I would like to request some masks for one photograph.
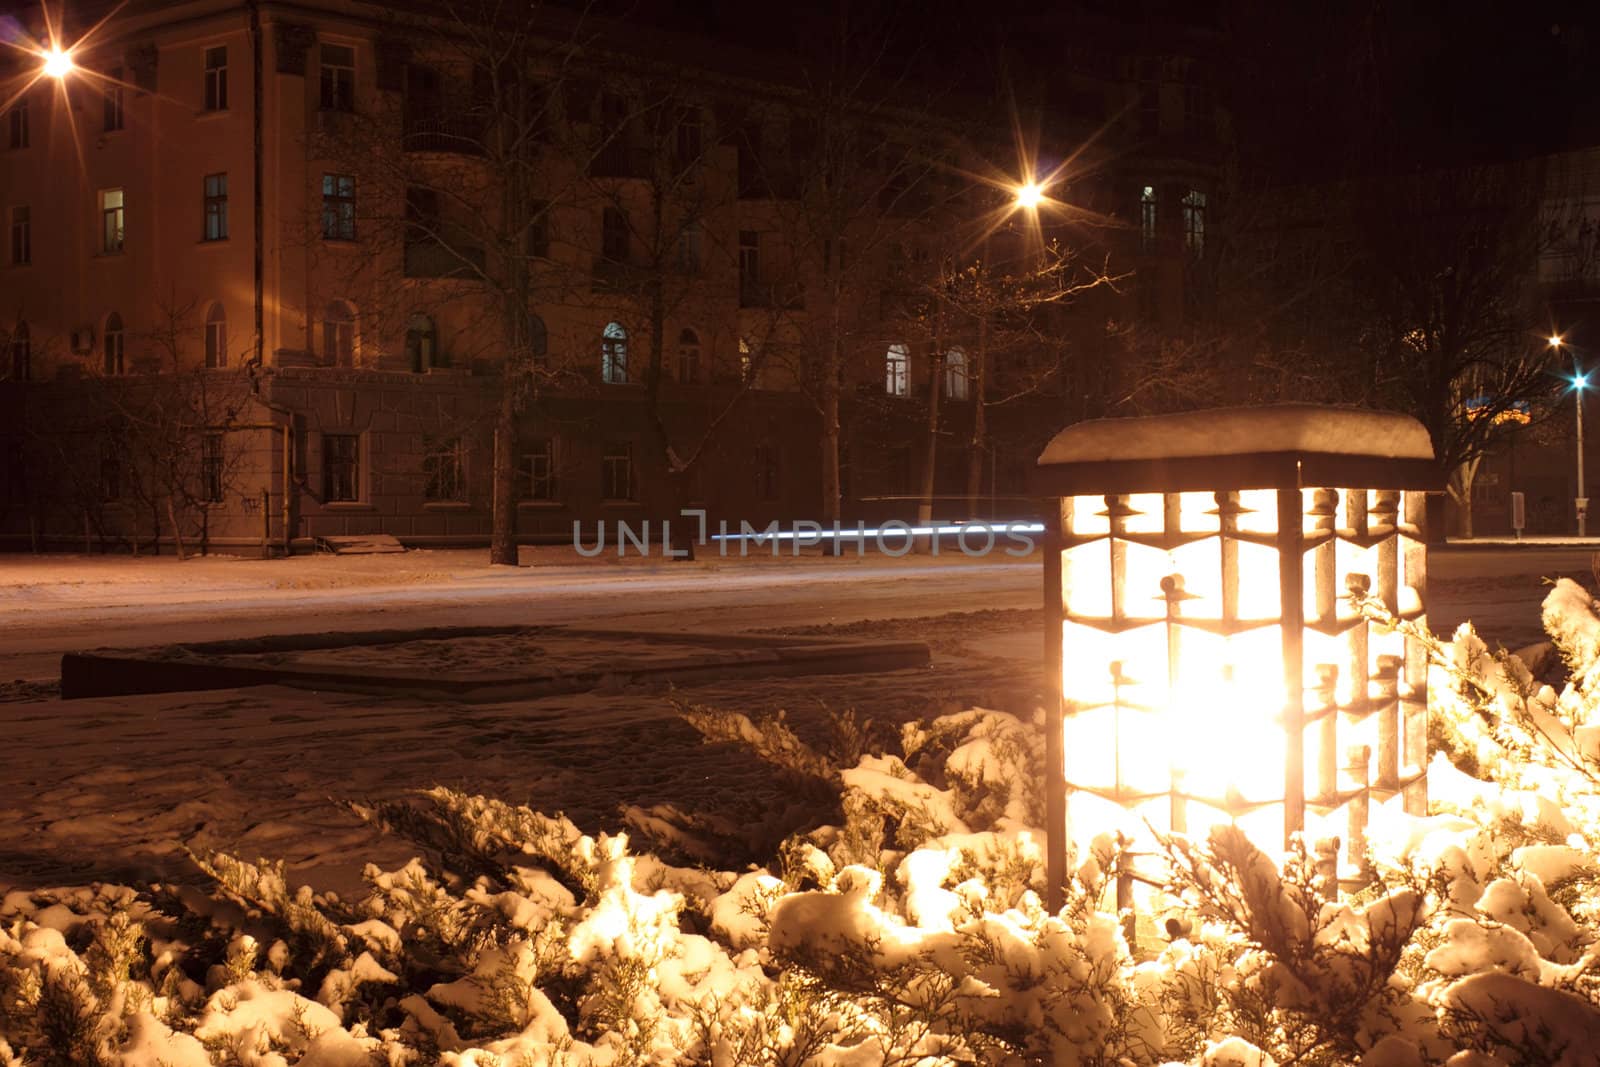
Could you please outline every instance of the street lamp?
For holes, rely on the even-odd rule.
[[[1438,471],[1426,429],[1410,416],[1309,405],[1283,405],[1080,422],[1057,435],[1038,459],[1036,495],[1048,496],[1045,565],[1047,675],[1060,690],[1047,715],[1047,886],[1053,908],[1061,901],[1069,839],[1082,851],[1102,832],[1154,849],[1150,831],[1203,835],[1214,824],[1236,824],[1266,849],[1303,830],[1317,839],[1343,837],[1345,864],[1360,859],[1369,804],[1399,796],[1407,813],[1426,814],[1427,656],[1416,638],[1368,623],[1351,598],[1372,595],[1403,620],[1423,619],[1425,490],[1437,488]],[[1131,906],[1132,873],[1118,871],[1119,907]]]
[[[41,52],[43,60],[42,70],[45,75],[58,81],[64,79],[74,70],[75,66],[73,59],[70,53],[57,46],[53,46]]]
[[[1575,398],[1576,422],[1576,468],[1577,480],[1575,496],[1575,507],[1579,537],[1586,537],[1586,515],[1588,500],[1585,491],[1583,414],[1583,395],[1588,385],[1588,376],[1579,368],[1576,350],[1573,354],[1573,376],[1569,379]],[[1548,340],[1549,345],[1558,351],[1564,342],[1560,335],[1552,335]]]
[[[1033,181],[1029,181],[1019,186],[1015,191],[1014,201],[1016,207],[1030,211],[1037,210],[1041,205],[1045,197],[1043,187]]]

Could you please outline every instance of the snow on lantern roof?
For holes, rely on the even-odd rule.
[[[1071,426],[1058,433],[1038,458],[1035,486],[1040,495],[1327,486],[1437,490],[1443,484],[1426,429],[1415,418],[1394,413],[1308,404],[1284,405],[1226,408],[1156,416],[1091,420]]]

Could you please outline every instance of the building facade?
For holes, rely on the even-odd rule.
[[[0,544],[13,548],[149,548],[182,539],[235,550],[304,550],[325,535],[387,533],[413,545],[482,542],[491,527],[496,471],[509,468],[519,538],[569,541],[575,521],[666,519],[685,507],[705,508],[712,522],[826,519],[832,483],[843,520],[910,517],[931,487],[938,515],[1014,514],[1034,447],[1069,418],[1098,413],[1106,309],[1170,316],[1153,281],[1204,238],[1202,180],[1151,164],[1141,203],[1121,171],[1085,158],[1070,197],[1115,225],[1065,235],[1100,272],[1135,255],[1149,286],[1103,286],[1059,309],[1025,287],[1051,285],[1034,220],[1015,218],[1002,183],[967,178],[987,171],[983,125],[909,105],[900,90],[806,91],[778,65],[731,56],[662,34],[624,45],[556,13],[520,25],[486,25],[354,3],[131,3],[73,46],[74,71],[42,78],[25,54],[0,131],[0,206],[9,232],[0,288],[7,371],[0,388]],[[996,278],[986,302],[951,299],[947,283],[969,261]],[[990,329],[1027,312],[1032,331]]]

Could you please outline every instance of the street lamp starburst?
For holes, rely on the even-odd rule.
[[[1045,193],[1043,187],[1035,181],[1027,181],[1015,190],[1015,202],[1016,206],[1025,210],[1033,211],[1038,209],[1045,199]]]
[[[43,73],[47,76],[58,80],[65,79],[73,70],[75,65],[71,53],[58,47],[53,46],[41,53],[43,60]]]

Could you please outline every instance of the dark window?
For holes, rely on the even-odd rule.
[[[26,323],[19,323],[13,331],[10,340],[10,354],[11,374],[14,380],[27,381],[31,376],[31,342],[29,329]]]
[[[701,380],[701,351],[699,337],[693,329],[685,328],[680,332],[678,348],[678,381],[684,384],[698,384]]]
[[[226,173],[205,175],[203,188],[204,206],[203,239],[207,241],[216,241],[225,239],[229,236],[228,215],[228,177]]]
[[[1195,256],[1203,256],[1205,232],[1207,198],[1203,192],[1191,189],[1185,196],[1182,203],[1185,249]]]
[[[119,314],[113,312],[106,320],[103,341],[103,365],[104,373],[109,376],[120,376],[126,373],[124,326]]]
[[[602,255],[604,259],[617,263],[626,263],[629,257],[630,235],[626,216],[621,209],[613,206],[608,206],[603,209],[602,224]]]
[[[27,149],[30,144],[29,100],[24,96],[14,103],[9,113],[9,148],[14,149]]]
[[[31,214],[29,206],[17,206],[12,208],[10,233],[11,245],[11,264],[16,265],[26,265],[31,263]]]
[[[353,434],[325,434],[323,438],[323,457],[324,499],[329,502],[352,502],[360,500],[360,436]]]
[[[118,254],[124,250],[125,232],[125,209],[124,190],[120,189],[103,190],[100,194],[100,207],[102,218],[102,253],[107,254]]]
[[[355,57],[353,48],[346,46],[323,44],[320,49],[320,108],[327,111],[352,111],[354,106]]]
[[[100,488],[102,498],[108,502],[116,502],[122,498],[122,468],[120,455],[116,447],[106,442],[102,447],[100,470]]]
[[[124,130],[124,92],[120,82],[123,76],[122,68],[115,68],[107,72],[108,83],[105,88],[103,99],[103,129],[107,132]]]
[[[528,479],[527,500],[551,502],[558,500],[558,488],[556,468],[556,444],[554,438],[544,438],[532,442],[531,451],[525,455],[525,465]]]
[[[764,302],[761,298],[761,271],[760,234],[755,231],[739,231],[738,262],[741,306],[752,307],[763,306]]]
[[[205,322],[205,366],[209,369],[219,369],[227,366],[227,333],[225,312],[221,303],[213,303],[208,310]]]
[[[1140,60],[1139,64],[1140,74],[1139,93],[1140,133],[1145,136],[1156,136],[1160,131],[1160,84],[1157,77],[1158,71],[1155,60]]]
[[[540,200],[530,204],[526,244],[527,255],[532,258],[548,259],[550,255],[550,237],[549,218],[550,206],[548,202]]]
[[[610,501],[632,501],[635,497],[631,442],[608,442],[602,457],[602,497]]]
[[[527,327],[528,332],[527,345],[529,353],[535,366],[542,367],[548,363],[548,335],[547,328],[542,318],[536,314],[530,312]]]
[[[458,437],[430,443],[423,459],[425,481],[424,498],[430,501],[461,502],[466,500],[465,463],[465,450],[463,442]]]
[[[324,312],[323,331],[323,361],[325,365],[348,368],[355,367],[355,316],[352,307],[343,301],[333,301],[328,304]]]
[[[201,500],[208,503],[221,503],[224,499],[224,436],[221,432],[207,432],[202,439],[201,466]]]
[[[219,111],[228,109],[228,51],[226,45],[207,48],[204,52],[204,75],[203,106],[205,111]]]
[[[704,256],[704,228],[698,220],[686,223],[678,238],[677,245],[677,257],[679,270],[686,274],[698,274],[702,268]]]
[[[322,180],[322,234],[325,239],[342,240],[354,240],[356,235],[356,207],[355,178],[349,175],[325,173]]]
[[[779,492],[779,461],[776,447],[769,444],[756,445],[754,452],[755,472],[755,496],[758,501],[768,502],[777,500]]]
[[[703,151],[703,129],[701,111],[697,108],[687,108],[681,116],[676,130],[675,143],[676,162],[679,170],[687,169],[695,165],[701,158]]]

